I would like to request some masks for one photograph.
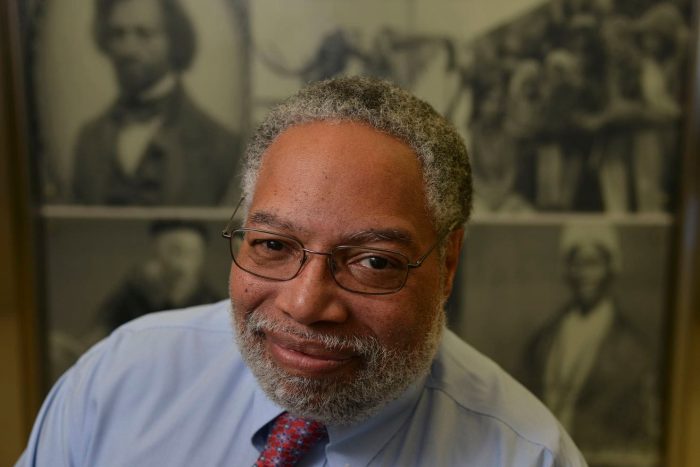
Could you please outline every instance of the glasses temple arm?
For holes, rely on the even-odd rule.
[[[440,243],[445,240],[450,233],[453,232],[459,223],[456,222],[450,226],[438,239],[430,248],[425,254],[418,258],[415,262],[406,265],[410,268],[415,268],[420,267],[425,260]]]
[[[234,229],[233,227],[234,225],[235,217],[237,213],[245,198],[246,197],[242,197],[238,203],[234,211],[226,225],[226,226],[222,232],[222,237],[230,238],[231,234]]]

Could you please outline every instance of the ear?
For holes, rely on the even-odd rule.
[[[445,280],[443,288],[443,294],[445,298],[449,296],[453,286],[454,279],[461,256],[461,252],[464,238],[464,228],[459,228],[450,233],[447,240],[444,258],[444,262]]]

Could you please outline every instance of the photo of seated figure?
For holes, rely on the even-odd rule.
[[[658,395],[655,391],[655,367],[648,338],[626,316],[615,297],[615,281],[623,271],[619,236],[613,226],[603,223],[586,224],[579,222],[563,226],[560,241],[560,251],[570,298],[542,327],[534,332],[522,353],[523,366],[520,378],[553,412],[570,433],[592,466],[616,466],[655,465],[636,462],[649,457],[653,460],[659,441],[657,413]]]
[[[179,220],[155,221],[150,228],[152,255],[135,266],[104,302],[100,311],[100,316],[107,331],[111,331],[131,320],[148,313],[174,308],[181,308],[213,302],[222,298],[204,278],[205,259],[208,240],[208,233],[203,225],[195,222]]]

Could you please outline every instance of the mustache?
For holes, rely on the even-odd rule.
[[[322,346],[329,350],[349,350],[360,355],[367,356],[375,355],[383,350],[382,346],[376,337],[372,336],[342,336],[318,331],[310,329],[299,329],[287,324],[281,323],[266,316],[262,312],[254,311],[247,315],[245,324],[247,331],[256,335],[260,335],[266,332],[291,335],[303,340]]]

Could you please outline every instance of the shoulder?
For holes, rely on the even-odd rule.
[[[115,119],[115,104],[111,104],[111,105],[85,122],[81,127],[78,134],[79,139],[94,137],[108,130],[112,130],[116,126]]]
[[[114,113],[114,106],[112,105],[98,115],[84,123],[80,128],[77,134],[73,147],[77,161],[74,168],[78,174],[89,178],[93,176],[97,166],[101,166],[108,158],[104,156],[110,153],[113,149],[118,128]]]
[[[35,423],[25,455],[26,465],[156,465],[159,459],[197,459],[211,454],[209,445],[201,444],[200,434],[206,432],[236,432],[250,405],[256,386],[252,376],[238,354],[233,338],[229,316],[229,303],[223,302],[171,312],[153,313],[126,324],[91,349],[60,379],[46,399]],[[149,443],[142,442],[144,429],[148,430]],[[228,444],[214,444],[224,451]],[[196,465],[212,465],[205,461]]]
[[[70,371],[69,375],[77,386],[92,380],[99,382],[88,388],[93,395],[109,393],[117,388],[122,391],[133,385],[134,391],[142,387],[149,380],[152,389],[164,389],[178,381],[195,381],[208,365],[220,364],[223,359],[234,367],[238,357],[229,318],[229,306],[226,300],[215,304],[193,307],[187,309],[147,314],[122,326],[87,352]],[[172,371],[175,366],[178,371]]]
[[[638,326],[627,318],[616,306],[615,308],[614,320],[611,329],[609,337],[618,343],[620,347],[642,355],[647,353],[650,346],[649,339],[641,330]]]
[[[530,350],[537,348],[539,346],[551,344],[551,340],[556,336],[564,320],[571,313],[571,306],[568,304],[560,308],[555,312],[536,330],[531,339],[530,344]]]
[[[232,144],[237,144],[239,138],[237,134],[209,115],[205,110],[201,108],[183,87],[179,92],[179,96],[176,114],[172,116],[175,118],[175,125],[180,126],[187,135],[194,136],[199,140],[203,140],[211,144],[218,143],[231,145]]]
[[[630,387],[634,386],[639,379],[648,377],[649,372],[658,364],[650,350],[652,347],[651,342],[638,327],[624,316],[620,311],[616,309],[613,324],[604,339],[599,350],[598,364],[595,370],[609,375],[610,379],[606,380],[623,386]],[[625,372],[620,372],[619,368],[626,368]]]
[[[128,323],[115,330],[104,342],[107,349],[126,341],[136,344],[156,336],[164,337],[164,345],[171,345],[170,339],[187,339],[211,341],[215,343],[220,339],[232,342],[232,332],[230,318],[230,304],[226,299],[217,303],[195,306],[184,309],[150,313]]]
[[[483,444],[499,451],[512,449],[511,455],[518,456],[522,455],[551,460],[538,465],[586,465],[571,439],[548,409],[524,387],[492,361],[461,340],[450,331],[446,331],[441,347],[431,369],[426,388],[435,404],[441,407],[441,412],[452,411],[455,432],[470,436],[483,437]]]
[[[189,346],[196,346],[204,351],[218,350],[221,345],[235,349],[230,318],[230,303],[225,300],[213,304],[203,305],[177,310],[150,313],[127,323],[113,332],[94,352],[103,354],[127,352],[128,355],[144,353],[143,357],[156,359],[162,357],[170,358],[174,354],[189,353]],[[164,356],[157,352],[167,352]]]
[[[523,369],[524,373],[517,376],[525,380],[544,371],[543,366],[550,352],[555,339],[564,321],[570,310],[568,305],[558,310],[540,326],[536,328],[532,335],[527,339],[523,354],[521,363],[526,367]]]
[[[151,313],[124,325],[114,332],[117,337],[123,334],[133,334],[158,332],[191,333],[195,334],[206,333],[231,334],[229,315],[230,311],[230,304],[226,299],[216,303],[196,306],[183,309]]]

